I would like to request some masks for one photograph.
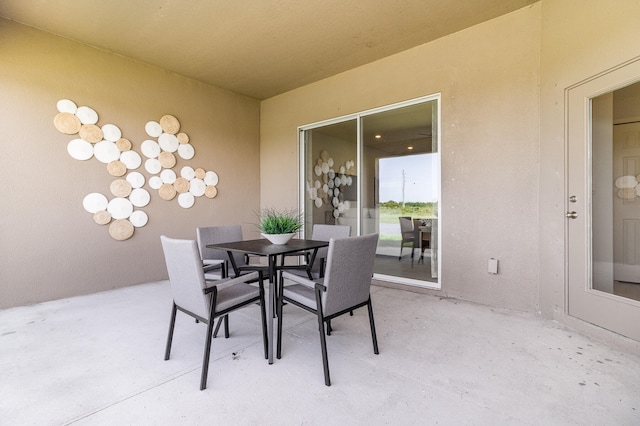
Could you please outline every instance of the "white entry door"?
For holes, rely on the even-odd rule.
[[[640,121],[640,83],[640,60],[636,60],[567,89],[567,189],[566,193],[567,239],[567,276],[568,314],[636,340],[640,341],[640,124],[633,121]]]

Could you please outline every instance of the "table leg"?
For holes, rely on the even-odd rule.
[[[273,311],[275,303],[275,277],[274,279],[275,271],[275,263],[276,261],[275,256],[268,256],[269,260],[269,292],[268,315],[268,360],[269,364],[273,364],[273,342],[274,338],[273,333],[274,311]]]

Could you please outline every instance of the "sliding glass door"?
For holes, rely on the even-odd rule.
[[[438,263],[438,234],[439,223],[438,208],[440,192],[440,169],[438,128],[439,118],[439,97],[435,96],[398,104],[300,128],[301,160],[303,180],[301,198],[305,222],[305,236],[310,237],[314,223],[350,225],[352,235],[380,234],[374,269],[377,278],[405,284],[439,288]]]

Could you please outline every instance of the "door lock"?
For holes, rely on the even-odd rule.
[[[578,215],[576,211],[569,211],[571,212],[566,212],[566,217],[571,219],[575,219],[579,216]]]

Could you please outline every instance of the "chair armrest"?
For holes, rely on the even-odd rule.
[[[203,293],[207,294],[214,291],[214,289],[226,288],[240,283],[247,283],[251,282],[260,281],[261,283],[262,273],[259,271],[255,271],[235,278],[226,278],[221,280],[213,281],[207,281],[207,285],[209,283],[213,284],[203,289]]]
[[[311,280],[306,277],[301,276],[296,274],[290,273],[283,269],[281,277],[302,285],[311,289],[314,289],[318,284],[323,285],[317,281]]]

